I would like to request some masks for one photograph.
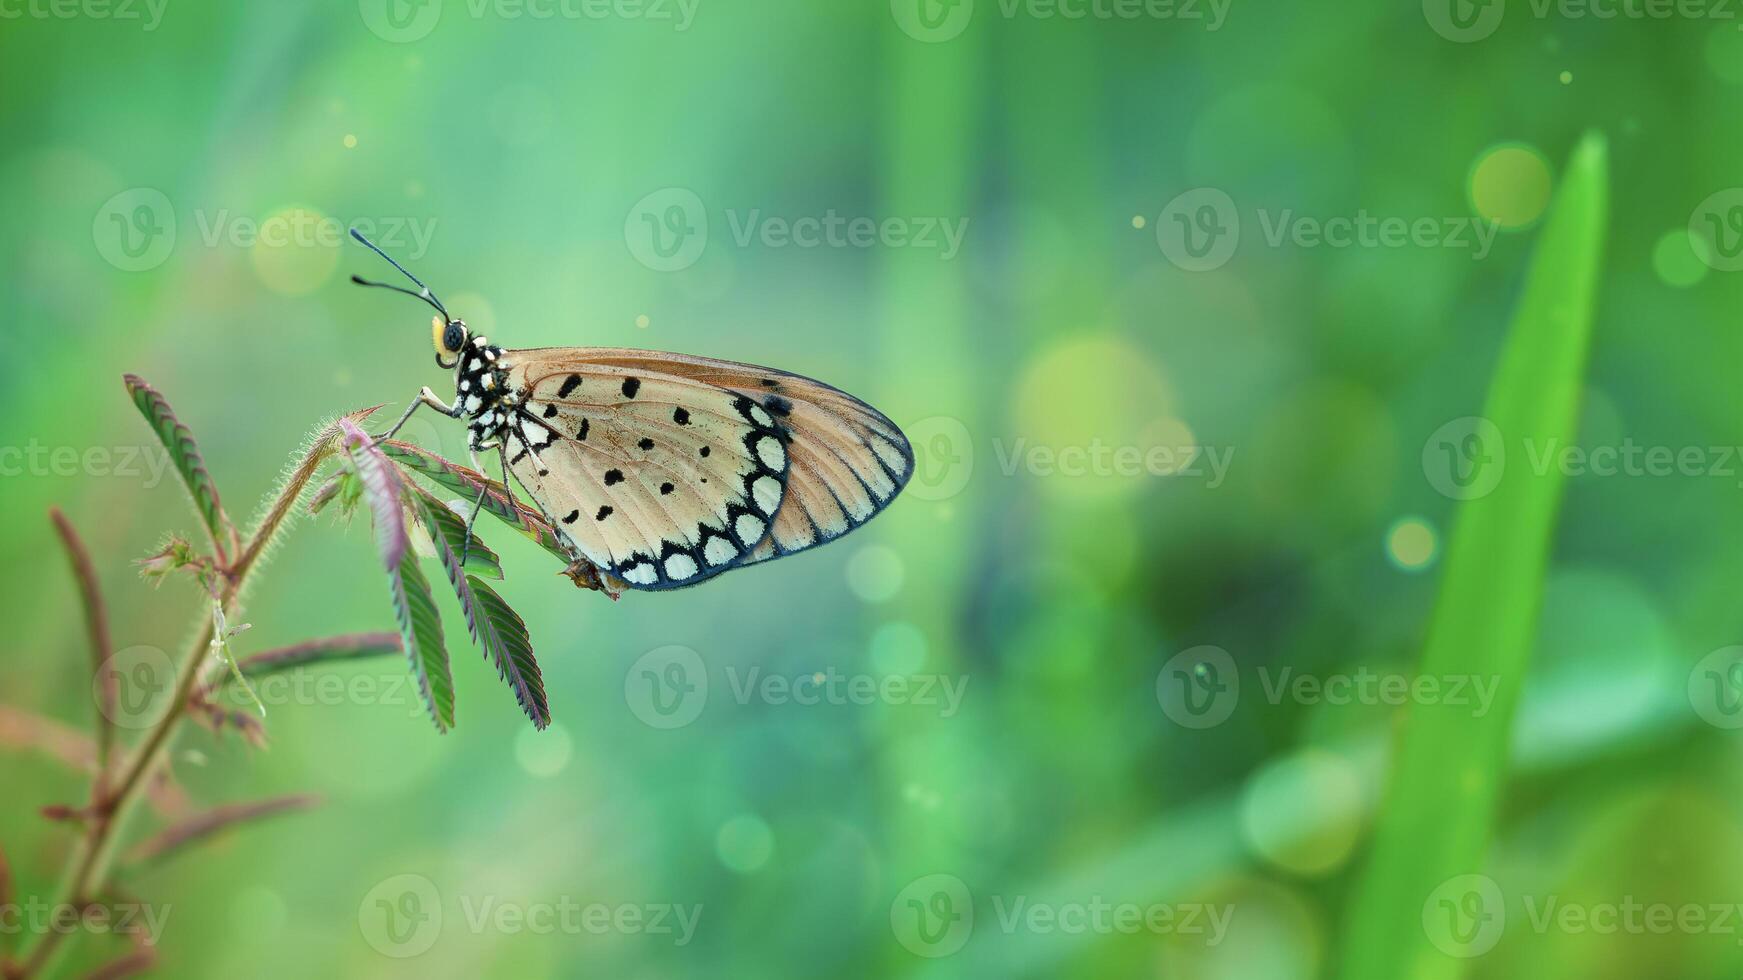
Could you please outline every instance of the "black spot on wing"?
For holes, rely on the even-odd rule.
[[[581,377],[577,374],[570,374],[564,381],[558,391],[557,397],[562,398],[568,397],[581,383]]]
[[[567,524],[573,524],[579,517],[579,511],[577,508],[561,518],[562,523]]]
[[[633,399],[639,390],[641,383],[639,379],[634,377],[628,377],[623,381],[621,390],[624,397]]]

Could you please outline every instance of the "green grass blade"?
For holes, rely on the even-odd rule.
[[[1353,980],[1459,977],[1477,946],[1449,947],[1446,935],[1431,939],[1425,912],[1437,887],[1461,875],[1481,873],[1508,762],[1510,727],[1529,663],[1564,478],[1558,470],[1532,473],[1524,446],[1573,442],[1599,275],[1607,207],[1605,147],[1601,137],[1590,133],[1576,149],[1535,252],[1519,305],[1488,394],[1485,415],[1502,434],[1510,467],[1495,456],[1483,465],[1504,467],[1493,493],[1462,503],[1448,546],[1444,577],[1421,662],[1421,674],[1495,677],[1500,683],[1493,710],[1479,718],[1457,706],[1416,704],[1408,708],[1369,859],[1356,885],[1346,929],[1341,976]]]
[[[165,398],[154,388],[138,376],[127,373],[123,379],[129,395],[167,450],[209,533],[218,555],[223,556],[227,547],[234,550],[235,542],[229,519],[222,506],[219,494],[191,432],[176,416]]]

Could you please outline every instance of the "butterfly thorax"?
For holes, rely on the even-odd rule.
[[[521,393],[511,390],[508,383],[508,373],[498,365],[503,349],[489,344],[486,338],[479,336],[471,340],[456,369],[456,405],[471,421],[469,427],[469,447],[474,450],[493,448],[501,444],[505,434],[509,429],[522,401]]]

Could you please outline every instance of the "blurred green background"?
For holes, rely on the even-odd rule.
[[[391,271],[341,234],[362,226],[422,276],[478,331],[509,347],[621,344],[748,360],[818,377],[867,399],[909,431],[920,473],[886,515],[839,544],[684,591],[610,601],[574,590],[540,549],[486,521],[541,660],[557,724],[536,734],[446,604],[460,727],[438,736],[392,657],[334,671],[347,686],[267,689],[269,749],[189,728],[174,746],[174,774],[200,804],[315,791],[322,807],[240,830],[125,885],[164,914],[159,974],[180,977],[1438,976],[1735,977],[1743,958],[1738,550],[1743,201],[1743,24],[1730,6],[1628,7],[1387,3],[853,2],[398,0],[297,4],[0,0],[0,458],[8,651],[0,660],[0,703],[85,728],[92,714],[83,625],[45,510],[64,507],[97,557],[118,648],[179,659],[202,605],[183,581],[152,591],[129,563],[198,523],[118,379],[135,371],[161,389],[196,435],[232,514],[246,516],[320,419],[452,383],[430,360],[425,309],[345,282]],[[1637,463],[1594,469],[1505,431],[1506,471],[1470,469],[1499,448],[1477,423],[1546,215],[1582,132],[1607,140],[1609,208],[1576,446]],[[1546,466],[1567,474],[1526,662],[1392,695],[1417,672],[1460,504],[1494,480],[1545,480]],[[1442,773],[1449,800],[1474,781],[1500,787],[1492,820],[1449,815],[1408,830],[1476,839],[1481,860],[1437,890],[1385,892],[1369,859],[1399,731],[1429,708],[1511,738],[1505,759]],[[366,525],[302,522],[246,599],[239,653],[394,622]],[[24,897],[51,898],[73,835],[36,812],[82,794],[82,777],[16,746],[0,753],[0,837]],[[425,417],[407,431],[428,448],[464,460],[463,429]],[[58,966],[72,976],[118,947],[87,935]],[[1379,929],[1408,957],[1381,971],[1359,949]],[[1655,447],[1689,465],[1647,466]]]

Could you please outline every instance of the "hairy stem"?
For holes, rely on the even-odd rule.
[[[162,757],[164,749],[186,717],[187,706],[202,673],[203,658],[208,655],[213,637],[213,616],[202,606],[199,631],[180,667],[175,690],[162,718],[153,725],[108,793],[94,799],[81,846],[75,851],[63,898],[54,907],[70,906],[82,912],[102,895],[113,854],[115,840]],[[250,575],[322,463],[337,450],[338,422],[324,426],[309,444],[295,468],[281,486],[246,545],[218,578],[215,600],[227,611],[246,585]],[[19,980],[37,975],[49,965],[61,942],[72,930],[51,930],[39,939],[25,962],[12,973]],[[346,417],[360,418],[375,410],[367,409]]]

